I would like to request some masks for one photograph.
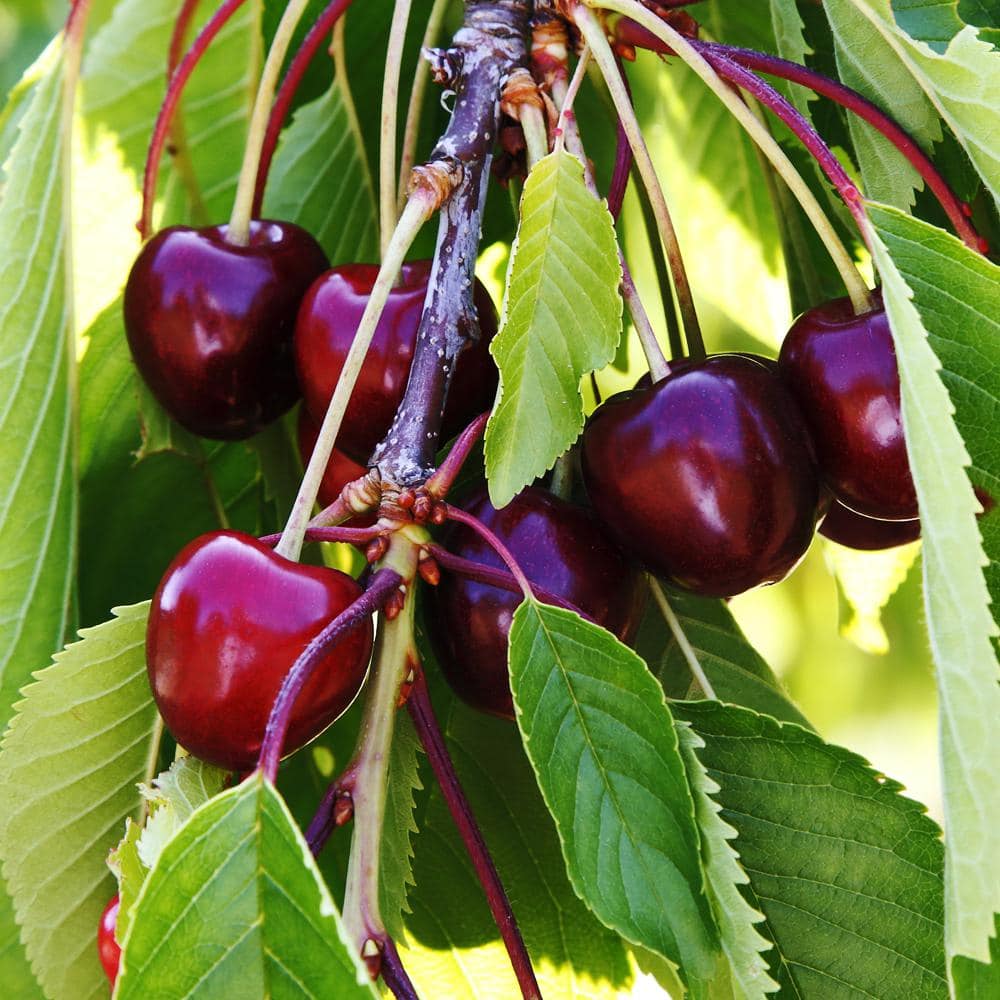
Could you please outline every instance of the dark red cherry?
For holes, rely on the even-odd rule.
[[[366,475],[368,471],[367,467],[356,462],[337,448],[334,448],[323,476],[318,495],[321,506],[326,507],[336,501],[345,485]],[[299,451],[303,464],[307,464],[311,456],[318,437],[318,427],[309,416],[304,407],[299,410],[297,425],[297,435]],[[368,526],[374,523],[374,515],[360,515],[344,523],[349,526]]]
[[[253,221],[247,247],[226,242],[227,225],[196,229],[179,226],[162,230],[144,246],[132,268],[124,293],[125,326],[132,354],[147,385],[171,417],[194,434],[217,439],[248,438],[291,407],[298,396],[291,343],[297,309],[309,285],[329,264],[321,247],[304,229],[285,222]]]
[[[120,906],[119,895],[115,894],[110,900],[101,915],[98,927],[97,938],[97,945],[99,957],[103,968],[113,989],[118,975],[121,955],[121,949],[115,937],[118,914]]]
[[[271,707],[282,681],[307,643],[362,593],[356,581],[339,571],[290,562],[248,535],[221,530],[201,536],[184,548],[170,565],[153,598],[146,638],[148,674],[154,697],[166,725],[180,745],[198,757],[231,771],[247,770],[255,765]],[[366,674],[372,643],[371,622],[353,631],[329,653],[300,695],[293,712],[284,752],[291,753],[319,734],[344,711],[358,692]]]
[[[718,355],[699,361],[686,361],[658,383],[610,398],[595,411],[583,433],[582,462],[585,483],[593,506],[613,537],[651,570],[678,585],[703,595],[729,597],[758,585],[782,580],[804,554],[813,535],[820,492],[814,453],[796,404],[766,361],[738,355]]]
[[[486,524],[507,545],[531,582],[571,603],[588,617],[627,642],[633,635],[642,610],[644,589],[641,575],[612,543],[594,513],[558,498],[540,487],[529,487],[498,512],[489,501],[485,489],[476,492],[463,507]],[[513,614],[520,601],[520,596],[444,571],[439,585],[427,590],[429,636],[448,681],[457,694],[475,708],[501,717],[514,718],[507,663],[507,638]],[[443,531],[442,542],[454,554],[498,568],[506,568],[493,549],[468,527],[452,523]]]
[[[430,278],[431,261],[417,261],[403,266],[400,283],[392,290],[348,406],[336,446],[358,462],[366,462],[388,430],[403,397],[416,344],[416,337]],[[378,265],[356,264],[337,266],[315,282],[302,303],[295,329],[295,359],[306,408],[317,423],[323,419],[378,272]],[[480,340],[464,349],[458,359],[445,410],[442,428],[443,440],[455,435],[493,402],[499,374],[487,348],[497,329],[496,312],[486,288],[476,281],[474,297],[481,328]]]
[[[890,521],[872,518],[859,514],[834,499],[827,514],[819,528],[820,534],[840,544],[853,549],[869,551],[887,549],[911,542],[920,537],[920,518]]]
[[[918,514],[917,499],[909,468],[900,409],[900,385],[892,337],[884,308],[856,316],[848,299],[840,299],[807,311],[795,321],[782,346],[778,361],[781,374],[798,401],[809,426],[824,477],[836,498],[856,512],[872,517],[895,520],[914,519]]]

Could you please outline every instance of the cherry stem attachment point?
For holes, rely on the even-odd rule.
[[[459,435],[444,461],[426,482],[425,487],[428,493],[438,498],[442,498],[447,495],[474,446],[484,434],[490,415],[489,411],[476,417]]]
[[[262,144],[256,178],[252,210],[252,217],[259,217],[268,176],[279,137],[286,120],[296,93],[312,60],[341,17],[351,4],[351,0],[332,0],[315,21],[292,60],[273,101]]]
[[[534,600],[533,587],[514,557],[498,536],[481,521],[473,515],[450,504],[445,504],[446,518],[466,525],[478,534],[496,553],[511,572],[526,600]]]
[[[298,24],[310,0],[289,0],[277,28],[262,71],[250,119],[244,154],[228,228],[226,232],[226,240],[234,245],[245,246],[249,241],[251,217],[262,149],[280,72]]]
[[[138,227],[141,238],[145,241],[151,235],[153,206],[155,201],[160,164],[172,121],[187,82],[211,43],[246,0],[225,0],[201,30],[170,79],[165,97],[160,107],[152,132],[144,170],[141,213]]]
[[[717,696],[694,651],[662,587],[653,576],[647,577],[651,592],[693,676],[701,688],[706,697],[713,700],[718,700]]]
[[[505,890],[455,770],[434,712],[423,671],[418,671],[406,705],[412,721],[423,746],[453,820],[461,836],[507,950],[522,996],[527,1000],[541,1000],[541,992],[526,948]]]
[[[286,675],[273,705],[264,735],[257,766],[269,781],[274,782],[294,705],[300,693],[326,655],[349,633],[358,627],[380,609],[397,589],[402,581],[400,574],[388,568],[381,568],[372,575],[365,592],[321,631],[305,648]]]
[[[417,188],[411,195],[400,218],[384,257],[327,410],[288,521],[275,551],[293,561],[298,559],[313,507],[349,401],[380,318],[405,257],[419,230],[438,205],[435,198],[426,188]]]
[[[380,244],[384,256],[397,220],[396,159],[397,151],[397,126],[399,86],[403,53],[412,0],[395,0],[385,61],[381,102],[379,154],[379,182]]]

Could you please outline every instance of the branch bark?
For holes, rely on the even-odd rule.
[[[432,472],[442,414],[456,359],[464,346],[480,337],[479,325],[473,302],[474,273],[481,231],[481,220],[494,143],[499,123],[501,89],[509,73],[527,63],[527,24],[529,8],[528,0],[468,0],[464,22],[448,49],[429,52],[434,79],[455,91],[453,118],[431,155],[429,166],[452,176],[457,184],[441,212],[436,252],[406,393],[388,434],[372,455],[372,464],[377,465],[383,481],[406,487],[422,484]]]

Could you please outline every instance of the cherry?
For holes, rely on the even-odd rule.
[[[194,434],[216,439],[240,439],[250,436],[290,408],[298,396],[291,345],[296,310],[310,283],[329,265],[321,246],[304,230],[287,222],[253,221],[247,247],[226,242],[227,225],[195,229],[178,225],[161,231],[143,247],[132,268],[124,293],[125,328],[134,359],[150,390],[172,418]]]
[[[484,488],[476,491],[462,507],[484,522],[509,548],[531,582],[574,605],[588,617],[627,642],[635,632],[644,601],[642,577],[617,548],[592,512],[563,500],[538,487],[528,487],[501,510],[494,509]],[[427,623],[430,640],[452,689],[465,701],[481,711],[512,719],[514,714],[507,663],[507,636],[520,596],[453,573],[444,573],[438,586],[428,589]],[[443,532],[443,544],[457,555],[498,568],[506,568],[493,549],[468,526],[452,523]]]
[[[652,571],[683,587],[703,595],[726,597],[784,578],[806,551],[814,530],[821,493],[813,450],[796,404],[773,371],[773,362],[741,355],[721,355],[679,363],[658,383],[614,396],[595,410],[584,431],[581,452],[584,481],[593,506],[613,537]]]
[[[404,264],[399,285],[392,289],[349,403],[337,441],[337,447],[357,462],[365,462],[389,429],[405,390],[433,262],[425,260]],[[353,264],[336,267],[317,280],[310,288],[300,308],[295,331],[295,358],[305,406],[316,423],[323,419],[378,272],[377,265]],[[480,340],[464,349],[457,360],[442,424],[442,438],[450,438],[491,405],[499,375],[487,348],[497,328],[496,312],[486,288],[476,281],[474,297],[481,328]]]
[[[167,727],[183,747],[203,760],[236,772],[254,767],[271,708],[282,681],[307,643],[363,592],[355,580],[335,570],[290,562],[247,534],[219,530],[199,537],[180,552],[164,575],[153,598],[146,638],[148,673],[154,697]],[[295,706],[284,751],[291,753],[319,734],[347,708],[363,684],[372,645],[372,627],[369,623],[349,633],[329,654],[307,684]]]
[[[869,551],[887,549],[914,541],[920,537],[920,518],[890,521],[867,517],[857,513],[835,499],[819,528],[819,533],[840,544],[853,549]]]
[[[836,498],[856,512],[871,517],[893,520],[913,519],[918,515],[917,500],[908,462],[900,408],[900,387],[894,347],[886,313],[882,307],[856,316],[848,298],[828,302],[801,315],[789,331],[779,354],[779,370],[800,404],[815,443],[823,475]]]
[[[110,900],[103,911],[100,918],[97,935],[97,947],[100,961],[113,989],[118,975],[121,955],[121,948],[115,936],[120,903],[119,895],[115,894]]]

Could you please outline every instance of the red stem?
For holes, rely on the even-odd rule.
[[[621,211],[634,159],[633,152],[623,125],[620,118],[616,116],[617,130],[615,163],[607,197],[608,207],[612,217],[616,222]],[[631,92],[621,58],[616,56],[619,71],[631,98]]]
[[[419,1000],[418,995],[403,965],[394,942],[390,937],[386,936],[379,942],[381,947],[380,966],[380,974],[383,981],[390,990],[397,1000]]]
[[[332,526],[310,528],[306,530],[305,540],[311,542],[343,542],[362,546],[385,533],[374,527],[359,528],[355,527]],[[281,538],[281,533],[259,536],[259,541],[265,545],[274,547]]]
[[[476,517],[461,509],[445,503],[446,519],[462,523],[469,527],[484,539],[507,566],[526,598],[530,599],[533,595],[533,588],[523,571],[510,551],[494,532]]]
[[[263,143],[258,168],[252,211],[252,216],[256,217],[260,215],[264,193],[271,164],[279,136],[287,118],[293,99],[312,60],[340,17],[351,4],[351,0],[331,0],[309,30],[288,68],[273,102]]]
[[[193,17],[201,0],[185,0],[176,18],[168,49],[167,76],[169,82],[182,57],[184,42]]]
[[[470,423],[459,436],[446,458],[425,484],[427,491],[433,495],[440,498],[447,495],[476,442],[481,438],[485,430],[490,414],[483,413]]]
[[[279,762],[294,705],[303,688],[323,659],[336,644],[380,609],[397,589],[402,581],[401,575],[388,568],[382,568],[372,575],[365,592],[321,631],[303,650],[284,679],[274,702],[266,728],[258,760],[257,768],[273,783],[276,777]]]
[[[241,7],[245,0],[225,0],[203,28],[171,77],[153,129],[144,172],[142,203],[142,211],[138,227],[142,240],[148,239],[151,231],[153,205],[155,198],[160,164],[172,121],[184,89],[192,73],[211,43],[236,11]]]
[[[969,206],[959,199],[927,155],[907,132],[876,105],[849,87],[795,62],[752,50],[698,41],[690,42],[709,58],[715,54],[746,68],[766,73],[806,87],[831,100],[857,115],[875,128],[903,154],[937,198],[960,238],[972,249],[984,254],[988,253],[988,244],[975,230],[968,218]]]
[[[532,1000],[541,1000],[541,994],[529,956],[506,893],[448,752],[430,700],[423,671],[418,671],[406,705],[431,765],[453,820],[461,836],[505,945],[523,997]]]

